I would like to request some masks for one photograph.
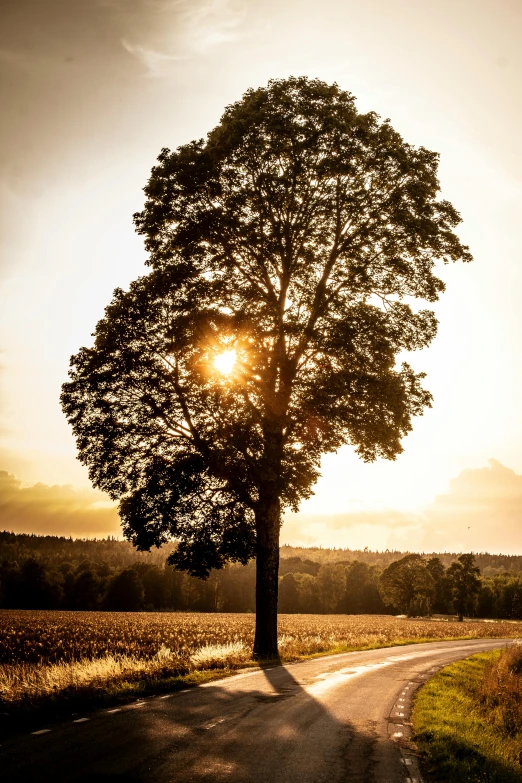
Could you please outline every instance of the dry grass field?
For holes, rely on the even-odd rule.
[[[138,693],[146,682],[148,689],[176,680],[194,681],[210,670],[226,671],[253,664],[250,657],[254,628],[254,615],[247,614],[61,612],[57,611],[18,611],[2,610],[0,614],[0,700],[6,708],[33,704],[65,695],[69,698],[89,692]],[[281,615],[279,623],[280,649],[282,660],[294,660],[311,655],[455,638],[522,637],[522,623],[500,622],[449,622],[370,615]]]

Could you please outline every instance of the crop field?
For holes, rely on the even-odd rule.
[[[144,678],[157,682],[168,677],[186,677],[205,670],[230,669],[252,664],[250,655],[254,632],[254,615],[244,614],[82,612],[1,610],[0,615],[0,702],[11,704],[94,688],[103,690],[104,685],[124,682],[126,687]],[[372,615],[281,615],[279,619],[280,652],[283,660],[295,660],[311,654],[366,649],[413,642],[458,638],[507,637],[522,637],[522,623],[504,622],[451,622]]]
[[[41,664],[101,657],[108,655],[131,655],[147,659],[153,658],[161,648],[167,648],[177,657],[188,660],[197,651],[207,646],[242,643],[248,648],[252,646],[254,633],[254,614],[128,612],[91,612],[0,610],[0,664],[36,663]],[[282,652],[305,654],[328,651],[333,648],[361,649],[411,642],[453,638],[521,637],[522,622],[450,622],[400,618],[384,615],[279,615],[279,635]]]

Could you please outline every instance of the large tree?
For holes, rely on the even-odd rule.
[[[389,565],[383,572],[379,581],[379,591],[384,603],[405,613],[409,616],[424,614],[430,614],[435,594],[435,582],[427,566],[423,556],[413,553],[405,556]]]
[[[202,578],[227,562],[257,560],[256,656],[277,656],[277,601],[280,522],[283,508],[296,509],[311,493],[319,472],[321,455],[350,443],[364,460],[393,459],[402,451],[401,440],[432,398],[408,363],[397,365],[397,354],[425,347],[437,332],[433,311],[412,308],[415,298],[434,303],[445,286],[433,273],[434,262],[472,258],[453,231],[461,218],[451,204],[438,198],[437,154],[408,144],[374,113],[358,114],[353,97],[336,86],[300,77],[271,81],[266,88],[251,90],[226,110],[218,126],[206,138],[160,154],[147,185],[145,209],[134,217],[138,233],[144,235],[151,273],[135,281],[126,292],[118,290],[96,329],[94,347],[81,349],[71,360],[70,381],[63,386],[62,403],[77,438],[80,460],[88,466],[93,484],[118,500],[125,535],[141,550],[174,538],[179,542],[170,562]]]

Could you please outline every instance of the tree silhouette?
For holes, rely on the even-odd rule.
[[[279,584],[278,607],[279,611],[283,613],[295,613],[299,611],[299,592],[298,583],[293,573],[288,573],[282,577]]]
[[[171,151],[163,149],[145,190],[145,209],[134,217],[138,233],[144,235],[151,273],[134,282],[127,292],[118,289],[96,330],[94,347],[81,349],[71,360],[70,381],[63,386],[62,404],[76,436],[80,460],[89,467],[91,482],[118,501],[125,534],[141,550],[174,538],[179,542],[170,562],[202,578],[227,562],[257,560],[255,655],[276,657],[279,538],[282,509],[295,509],[311,494],[323,454],[350,443],[366,462],[381,456],[392,460],[402,451],[401,440],[432,398],[409,365],[396,366],[397,353],[425,347],[434,337],[437,323],[432,311],[412,309],[414,298],[435,301],[445,286],[433,273],[434,262],[472,258],[452,231],[461,218],[448,201],[438,200],[437,154],[409,145],[374,113],[358,114],[351,94],[316,80],[293,78],[271,81],[266,88],[252,90],[225,111],[220,123],[206,138]]]
[[[114,609],[124,611],[136,611],[142,608],[144,596],[143,586],[137,572],[131,568],[127,568],[115,576],[112,580],[109,586],[106,598],[106,605],[108,609]]]
[[[384,604],[378,590],[378,584],[379,572],[376,566],[370,566],[363,562],[354,560],[347,569],[346,578],[346,593],[343,606],[344,611],[348,614],[363,614],[382,613],[385,611]]]
[[[392,563],[382,573],[379,583],[379,591],[384,602],[387,606],[392,606],[409,615],[430,613],[435,593],[435,581],[427,568],[424,558],[418,554],[408,554],[399,560]]]
[[[435,612],[444,613],[451,610],[453,599],[451,583],[451,579],[447,575],[443,563],[439,557],[432,557],[426,562],[426,567],[431,576],[434,581],[435,588],[435,592],[432,609]]]
[[[316,577],[321,605],[323,613],[333,613],[339,610],[346,591],[346,570],[343,565],[326,563],[321,566]]]
[[[447,570],[447,575],[450,581],[450,584],[459,621],[463,621],[464,613],[473,614],[476,606],[476,601],[481,589],[480,570],[475,565],[475,558],[473,554],[460,554],[457,561],[452,563]]]

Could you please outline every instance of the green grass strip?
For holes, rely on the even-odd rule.
[[[483,678],[486,664],[499,658],[500,650],[476,655],[446,667],[426,683],[417,694],[413,716],[415,739],[425,760],[425,771],[427,779],[449,783],[520,783],[522,779],[522,768],[519,762],[519,755],[522,750],[522,731],[515,737],[508,736],[488,721],[488,713],[481,705],[476,695],[476,690]]]

